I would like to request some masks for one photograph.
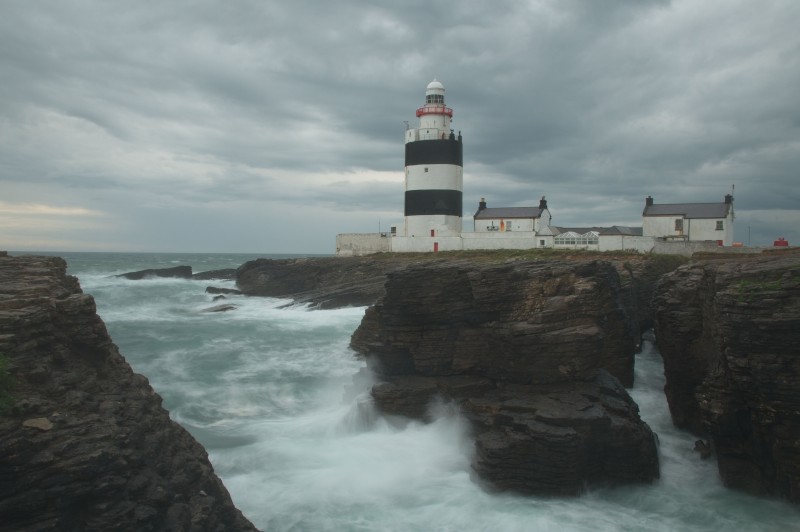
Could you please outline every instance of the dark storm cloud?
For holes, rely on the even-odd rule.
[[[790,0],[762,2],[656,2],[532,1],[389,2],[300,0],[295,2],[103,2],[99,1],[0,2],[0,247],[30,241],[79,246],[93,238],[86,224],[79,233],[53,232],[54,224],[23,234],[17,221],[22,206],[43,204],[107,215],[94,241],[129,242],[132,249],[174,249],[198,244],[198,226],[207,229],[209,250],[256,250],[330,251],[336,232],[374,229],[376,219],[402,218],[403,121],[415,123],[414,110],[423,103],[425,85],[435,76],[445,83],[447,104],[455,109],[454,129],[463,131],[465,146],[465,207],[467,218],[482,195],[494,206],[534,204],[545,194],[559,225],[639,224],[645,195],[662,202],[719,201],[734,183],[739,227],[754,226],[763,244],[779,231],[797,241],[800,113],[796,91],[800,83],[800,43],[794,22],[800,18],[800,5]],[[295,234],[271,240],[262,233],[248,241],[260,225],[281,225]],[[238,237],[213,241],[219,223]],[[176,231],[156,231],[160,222]]]

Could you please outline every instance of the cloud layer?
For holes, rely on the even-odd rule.
[[[493,206],[533,205],[545,194],[557,225],[640,225],[645,195],[664,203],[721,201],[735,183],[738,240],[761,246],[783,235],[794,244],[800,243],[800,107],[796,89],[800,86],[800,4],[791,0],[760,2],[713,0],[599,2],[574,0],[390,2],[300,0],[293,2],[108,2],[71,0],[44,2],[2,2],[0,38],[0,249],[292,252],[333,252],[335,233],[373,231],[403,217],[403,121],[415,122],[414,110],[423,103],[425,85],[435,77],[445,83],[447,104],[455,109],[454,126],[464,134],[466,221],[482,196]]]

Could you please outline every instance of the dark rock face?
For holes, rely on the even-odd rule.
[[[553,495],[577,495],[587,486],[649,482],[658,477],[659,468],[653,433],[638,417],[638,408],[618,381],[602,370],[591,381],[552,385],[526,386],[503,384],[493,391],[466,401],[463,406],[466,415],[477,429],[475,471],[494,487],[526,493]]]
[[[240,290],[225,288],[209,286],[205,290],[206,293],[215,294],[232,294],[239,295],[243,293]]]
[[[665,389],[674,423],[708,438],[718,459],[720,475],[727,486],[758,494],[775,494],[800,503],[800,315],[800,254],[781,253],[754,258],[698,262],[678,269],[660,281],[654,300],[657,342],[664,360],[667,383]]]
[[[517,260],[552,261],[554,255],[529,252],[535,258],[528,260],[515,258],[507,259],[503,251],[483,252],[467,252],[408,254],[402,253],[380,254],[363,257],[319,257],[296,259],[259,259],[245,263],[237,271],[237,286],[245,295],[291,298],[300,303],[309,303],[320,308],[373,305],[383,294],[386,274],[401,269],[427,264],[499,264]],[[603,260],[613,263],[619,274],[623,304],[633,320],[629,325],[634,331],[652,328],[652,315],[650,304],[653,289],[659,276],[674,269],[688,259],[682,257],[659,255],[653,256],[627,255],[618,258],[604,256]],[[575,256],[559,251],[557,260],[584,263],[590,260],[584,254]]]
[[[287,259],[259,259],[245,263],[237,271],[237,286],[244,294],[249,295],[283,298],[293,298],[299,303],[309,303],[323,309],[350,306],[366,306],[374,303],[382,293],[386,273],[406,263],[398,263],[392,255],[388,257],[330,257]]]
[[[187,279],[192,278],[192,266],[177,266],[175,267],[156,269],[149,269],[126,273],[118,275],[117,277],[123,277],[132,280],[140,280],[150,277],[183,278]]]
[[[360,327],[353,335],[352,344],[357,351],[370,354],[369,361],[379,374],[393,375],[412,374],[439,376],[470,374],[522,384],[548,383],[592,378],[598,369],[604,368],[628,386],[632,385],[634,354],[636,342],[626,309],[620,306],[619,281],[615,269],[606,262],[590,261],[583,263],[528,262],[486,266],[441,264],[400,270],[389,275],[384,299],[367,311]]]
[[[632,257],[628,260],[617,260],[611,261],[619,273],[622,290],[621,296],[623,306],[630,311],[637,329],[636,336],[640,337],[642,332],[654,327],[654,317],[651,303],[656,285],[661,276],[674,270],[679,266],[688,262],[688,258],[675,255],[650,255],[645,257]]]
[[[632,383],[634,351],[638,340],[630,313],[623,307],[619,278],[615,266],[603,261],[565,262],[519,262],[504,264],[432,264],[390,272],[382,299],[368,310],[351,343],[382,381],[371,390],[377,406],[386,413],[424,419],[428,405],[436,395],[457,402],[477,434],[474,470],[494,487],[536,494],[576,494],[589,485],[650,481],[659,475],[654,435],[638,415],[638,409],[619,382]]]
[[[0,528],[18,530],[219,530],[256,530],[234,506],[227,491],[214,472],[204,449],[181,427],[172,421],[145,377],[134,373],[112,342],[101,319],[96,315],[93,297],[82,293],[75,277],[65,276],[66,264],[62,259],[47,257],[0,257],[0,351],[8,362],[10,376],[13,381],[12,401],[0,415]]]
[[[235,280],[236,276],[237,269],[233,268],[226,269],[214,270],[196,273],[191,276],[193,279],[200,280]]]
[[[217,305],[203,309],[205,313],[206,312],[216,313],[221,312],[225,312],[237,309],[236,305],[228,304],[221,304]]]

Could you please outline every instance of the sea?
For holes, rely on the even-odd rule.
[[[282,258],[288,255],[101,253],[38,253],[63,256],[85,292],[91,294],[114,341],[135,371],[147,377],[173,418],[203,443],[215,468],[239,509],[261,530],[280,531],[770,531],[800,530],[800,510],[786,502],[743,494],[722,487],[714,459],[702,460],[693,449],[695,437],[672,426],[663,390],[664,381],[662,360],[650,337],[636,358],[635,385],[630,391],[644,419],[658,435],[662,477],[651,485],[593,489],[576,498],[533,497],[488,492],[472,479],[470,465],[472,447],[468,425],[447,405],[436,408],[436,420],[429,424],[389,421],[374,411],[368,396],[368,379],[356,378],[365,365],[349,347],[350,337],[361,321],[365,307],[317,310],[282,299],[230,295],[216,302],[205,290],[207,286],[234,288],[234,282],[169,279],[125,280],[114,275],[143,269],[191,265],[195,272],[235,267],[255,258]],[[236,306],[233,311],[214,313],[205,310],[222,302]]]

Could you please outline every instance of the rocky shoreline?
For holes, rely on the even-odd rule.
[[[193,275],[186,267],[172,273],[197,279],[235,278],[241,295],[289,298],[320,309],[370,305],[351,343],[379,379],[370,392],[379,411],[412,419],[428,419],[432,401],[450,401],[472,425],[475,442],[474,472],[488,488],[540,495],[575,495],[592,486],[650,482],[659,475],[656,440],[624,388],[632,384],[634,361],[642,331],[653,326],[665,364],[667,396],[675,424],[707,440],[706,452],[716,454],[723,482],[733,488],[800,501],[800,459],[795,442],[800,441],[800,358],[796,347],[800,338],[800,253],[792,251],[743,257],[711,256],[694,258],[630,254],[486,252],[248,261],[236,270]],[[254,530],[233,504],[200,445],[170,418],[145,378],[132,372],[107,334],[90,296],[83,294],[60,258],[9,257],[0,252],[0,349],[14,384],[14,400],[0,417],[0,515],[16,529]],[[131,273],[143,278],[161,275],[151,270]]]
[[[633,355],[631,349],[645,329],[655,327],[659,348],[664,355],[668,402],[676,425],[698,434],[698,459],[716,454],[720,475],[727,486],[757,494],[775,495],[798,503],[800,476],[796,442],[800,441],[798,344],[800,340],[797,280],[798,250],[783,250],[746,255],[712,254],[696,255],[687,267],[679,257],[567,253],[526,256],[512,253],[447,254],[407,257],[395,260],[377,256],[337,261],[334,268],[314,260],[256,261],[241,266],[237,273],[238,286],[244,293],[291,298],[323,308],[379,302],[368,310],[361,328],[354,334],[353,345],[377,371],[381,381],[372,390],[373,399],[384,412],[423,419],[433,396],[454,400],[476,427],[490,426],[477,413],[472,401],[481,402],[486,394],[508,386],[531,386],[505,376],[436,373],[448,366],[439,355],[412,353],[409,330],[428,340],[439,333],[441,317],[462,312],[465,301],[451,301],[445,306],[431,304],[440,296],[456,292],[475,298],[475,283],[460,281],[458,275],[436,275],[437,268],[473,269],[472,275],[490,265],[493,275],[512,285],[521,264],[557,260],[581,264],[599,260],[609,264],[618,276],[612,283],[615,303],[625,316],[615,330],[617,358],[588,364],[593,369],[606,368],[624,385],[630,385]],[[475,325],[484,319],[476,312],[465,314],[458,334],[475,335],[454,347],[454,336],[443,335],[436,339],[441,351],[459,351],[458,360],[471,357],[494,331],[475,333]],[[497,487],[541,493],[547,490],[529,481],[501,480],[500,465],[495,480],[484,464],[502,463],[494,458],[481,462],[481,439],[478,435],[476,470]],[[571,329],[567,319],[553,325],[552,336],[566,338],[576,330],[590,330],[587,324]],[[508,393],[491,399],[493,416],[512,419],[503,409]],[[385,320],[376,326],[374,313],[386,313],[385,305],[404,309],[380,318]],[[405,279],[402,290],[390,296],[387,291],[394,279]],[[531,329],[523,312],[514,328]],[[409,324],[396,325],[397,316],[414,316]],[[597,330],[610,330],[608,322],[598,319]],[[539,334],[528,334],[532,344],[546,337]],[[503,436],[512,442],[520,436],[509,431]],[[586,374],[574,382],[587,384],[592,379]],[[598,393],[588,393],[599,405],[603,402]],[[637,481],[654,476],[649,474],[629,477]],[[553,493],[569,492],[570,488],[558,486]],[[525,456],[510,448],[502,452]],[[556,306],[560,295],[548,303]],[[512,364],[513,356],[500,364]],[[640,471],[648,471],[647,460]],[[362,289],[357,279],[365,279]]]
[[[111,340],[101,319],[97,316],[93,297],[82,292],[76,278],[66,275],[66,263],[58,257],[9,257],[2,253],[0,257],[0,351],[9,399],[0,412],[0,528],[11,530],[121,530],[141,531],[182,530],[239,531],[256,529],[235,507],[225,487],[215,474],[203,447],[181,426],[172,421],[145,377],[134,373]]]
[[[663,357],[667,382],[665,389],[674,423],[708,440],[717,458],[720,475],[725,485],[755,494],[779,496],[800,504],[800,346],[800,253],[781,252],[735,260],[721,260],[710,257],[680,268],[659,280],[654,300],[657,345]]]
[[[659,476],[656,442],[651,429],[639,418],[638,409],[621,384],[632,385],[634,356],[638,343],[635,308],[627,308],[617,270],[609,261],[588,260],[582,261],[520,261],[503,264],[439,263],[413,266],[388,274],[384,296],[368,310],[350,342],[380,380],[371,390],[375,403],[383,413],[426,419],[428,405],[438,399],[454,403],[473,426],[476,452],[472,469],[492,488],[539,495],[575,495],[592,486],[652,481]]]

